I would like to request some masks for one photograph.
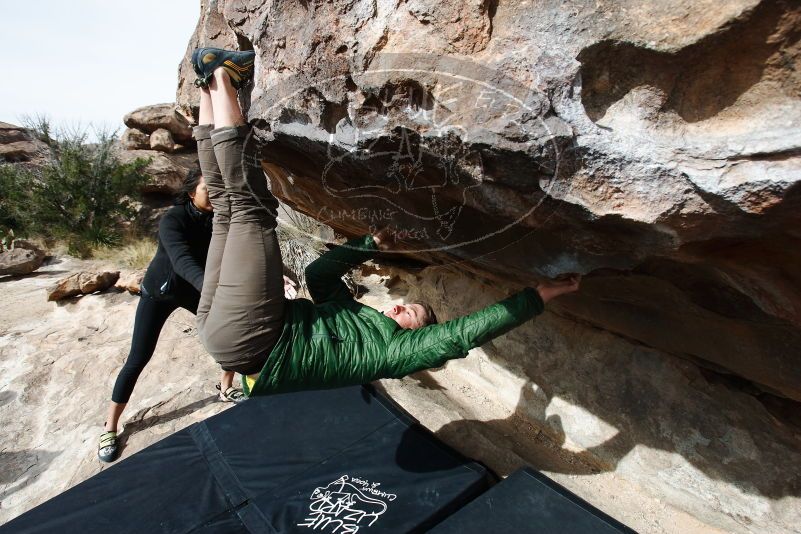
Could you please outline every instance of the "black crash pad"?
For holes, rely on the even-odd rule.
[[[517,471],[431,530],[432,534],[463,534],[477,532],[504,532],[550,534],[601,534],[634,533],[633,530],[599,510],[541,473],[525,468]]]
[[[0,532],[158,533],[367,533],[425,531],[488,488],[491,475],[482,465],[467,460],[435,438],[398,407],[369,386],[287,394],[252,399],[176,433],[127,458],[0,527]]]

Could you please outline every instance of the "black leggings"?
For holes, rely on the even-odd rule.
[[[115,383],[112,395],[112,401],[118,403],[127,403],[130,398],[138,377],[153,355],[160,333],[167,319],[180,306],[196,315],[199,294],[195,292],[193,296],[174,297],[167,300],[155,300],[147,296],[141,296],[136,312],[131,347],[127,360],[119,373]]]

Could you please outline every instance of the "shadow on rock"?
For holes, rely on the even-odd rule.
[[[0,452],[0,482],[5,488],[0,491],[0,501],[25,488],[32,483],[45,471],[51,463],[63,451],[52,451],[28,449],[17,451],[6,451]]]
[[[15,399],[17,395],[14,391],[0,391],[0,406],[2,406],[9,403]]]
[[[212,396],[198,400],[178,409],[164,413],[158,413],[145,417],[146,413],[156,411],[168,401],[160,403],[139,413],[134,415],[129,422],[124,425],[124,431],[119,434],[118,442],[121,450],[124,449],[130,437],[137,433],[157,425],[172,421],[189,415],[218,401],[216,394]]]
[[[8,275],[0,276],[0,283],[5,283],[17,281],[25,279],[35,278],[41,276],[47,276],[63,274],[70,272],[65,270],[52,271],[35,271],[27,274],[13,275]]]
[[[801,496],[798,445],[782,435],[766,435],[769,439],[759,441],[760,430],[704,410],[684,411],[682,407],[665,403],[651,391],[645,391],[642,384],[626,381],[625,387],[642,390],[628,392],[632,403],[630,412],[592,401],[578,389],[568,392],[558,386],[547,392],[529,383],[522,387],[515,412],[509,418],[485,421],[460,420],[445,425],[434,433],[444,441],[456,445],[478,439],[488,440],[523,461],[496,465],[489,459],[480,458],[504,476],[525,464],[544,471],[574,475],[584,475],[616,471],[621,460],[638,447],[639,461],[656,465],[667,462],[663,471],[681,470],[681,463],[664,457],[658,450],[678,455],[705,476],[728,483],[742,491],[775,499],[790,496]],[[584,448],[568,442],[566,428],[572,429],[575,442],[586,438],[592,433],[593,419],[601,419],[609,435],[598,444]],[[552,411],[566,411],[571,424]],[[664,418],[665,413],[673,413],[677,420],[669,421]],[[766,411],[764,424],[769,426],[771,420]],[[576,410],[584,415],[575,418]]]
[[[430,373],[426,372],[421,372],[413,375],[409,378],[415,379],[417,383],[416,385],[422,388],[430,390],[438,390],[440,391],[447,390],[447,388],[439,384],[433,377]]]

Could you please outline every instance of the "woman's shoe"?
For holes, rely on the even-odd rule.
[[[221,389],[221,385],[217,383],[216,388],[220,392],[218,397],[220,401],[224,402],[228,402],[241,403],[247,400],[247,398],[244,394],[243,390],[232,386],[228,388],[223,392]]]
[[[222,66],[230,77],[233,87],[238,89],[252,78],[255,56],[255,51],[234,51],[215,48],[198,48],[193,51],[192,58],[193,67],[199,79],[194,84],[201,87],[207,87],[215,69]]]
[[[112,462],[117,459],[119,452],[119,446],[117,438],[117,432],[115,431],[101,433],[98,450],[98,458],[104,462]]]

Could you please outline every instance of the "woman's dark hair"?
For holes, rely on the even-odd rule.
[[[202,177],[202,174],[199,168],[195,168],[189,170],[185,178],[181,190],[176,194],[175,204],[185,204],[191,201],[190,193],[194,193],[197,186]]]

